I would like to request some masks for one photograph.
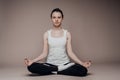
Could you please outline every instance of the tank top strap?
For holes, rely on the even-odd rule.
[[[64,32],[64,37],[68,36],[67,35],[67,33],[68,31],[64,29],[63,28]]]
[[[48,35],[49,38],[51,34],[51,29],[47,31]]]

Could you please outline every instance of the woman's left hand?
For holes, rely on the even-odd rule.
[[[85,61],[87,62],[83,62],[83,66],[87,68],[89,68],[91,65],[91,61]]]

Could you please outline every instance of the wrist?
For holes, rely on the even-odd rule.
[[[37,62],[35,60],[31,60],[32,63]]]
[[[79,62],[79,64],[83,66],[85,64],[83,62]]]

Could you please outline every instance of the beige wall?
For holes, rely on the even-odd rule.
[[[120,11],[119,9],[120,5],[119,1],[105,0],[103,1],[99,0],[51,0],[7,0],[3,1],[1,0],[0,3],[0,33],[0,66],[8,66],[6,65],[15,66],[23,66],[23,60],[26,56],[32,59],[36,57],[41,53],[43,45],[43,40],[42,38],[45,31],[52,27],[51,21],[50,18],[50,13],[52,9],[58,7],[62,9],[64,13],[65,17],[64,21],[63,22],[63,28],[65,28],[69,30],[72,34],[72,43],[74,52],[76,53],[81,60],[91,59],[94,63],[103,63],[120,62],[120,36],[119,38],[120,32]]]

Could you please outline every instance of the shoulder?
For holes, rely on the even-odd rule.
[[[66,32],[67,39],[71,38],[71,33],[67,30],[65,30]]]
[[[47,36],[48,34],[47,30],[44,34],[44,36]]]
[[[43,36],[45,40],[46,39],[48,38],[49,31],[51,30],[47,30],[44,34]]]
[[[71,33],[69,32],[67,32],[67,39],[71,39]]]
[[[44,36],[48,36],[51,30],[50,28],[49,30],[47,30],[44,34]]]

